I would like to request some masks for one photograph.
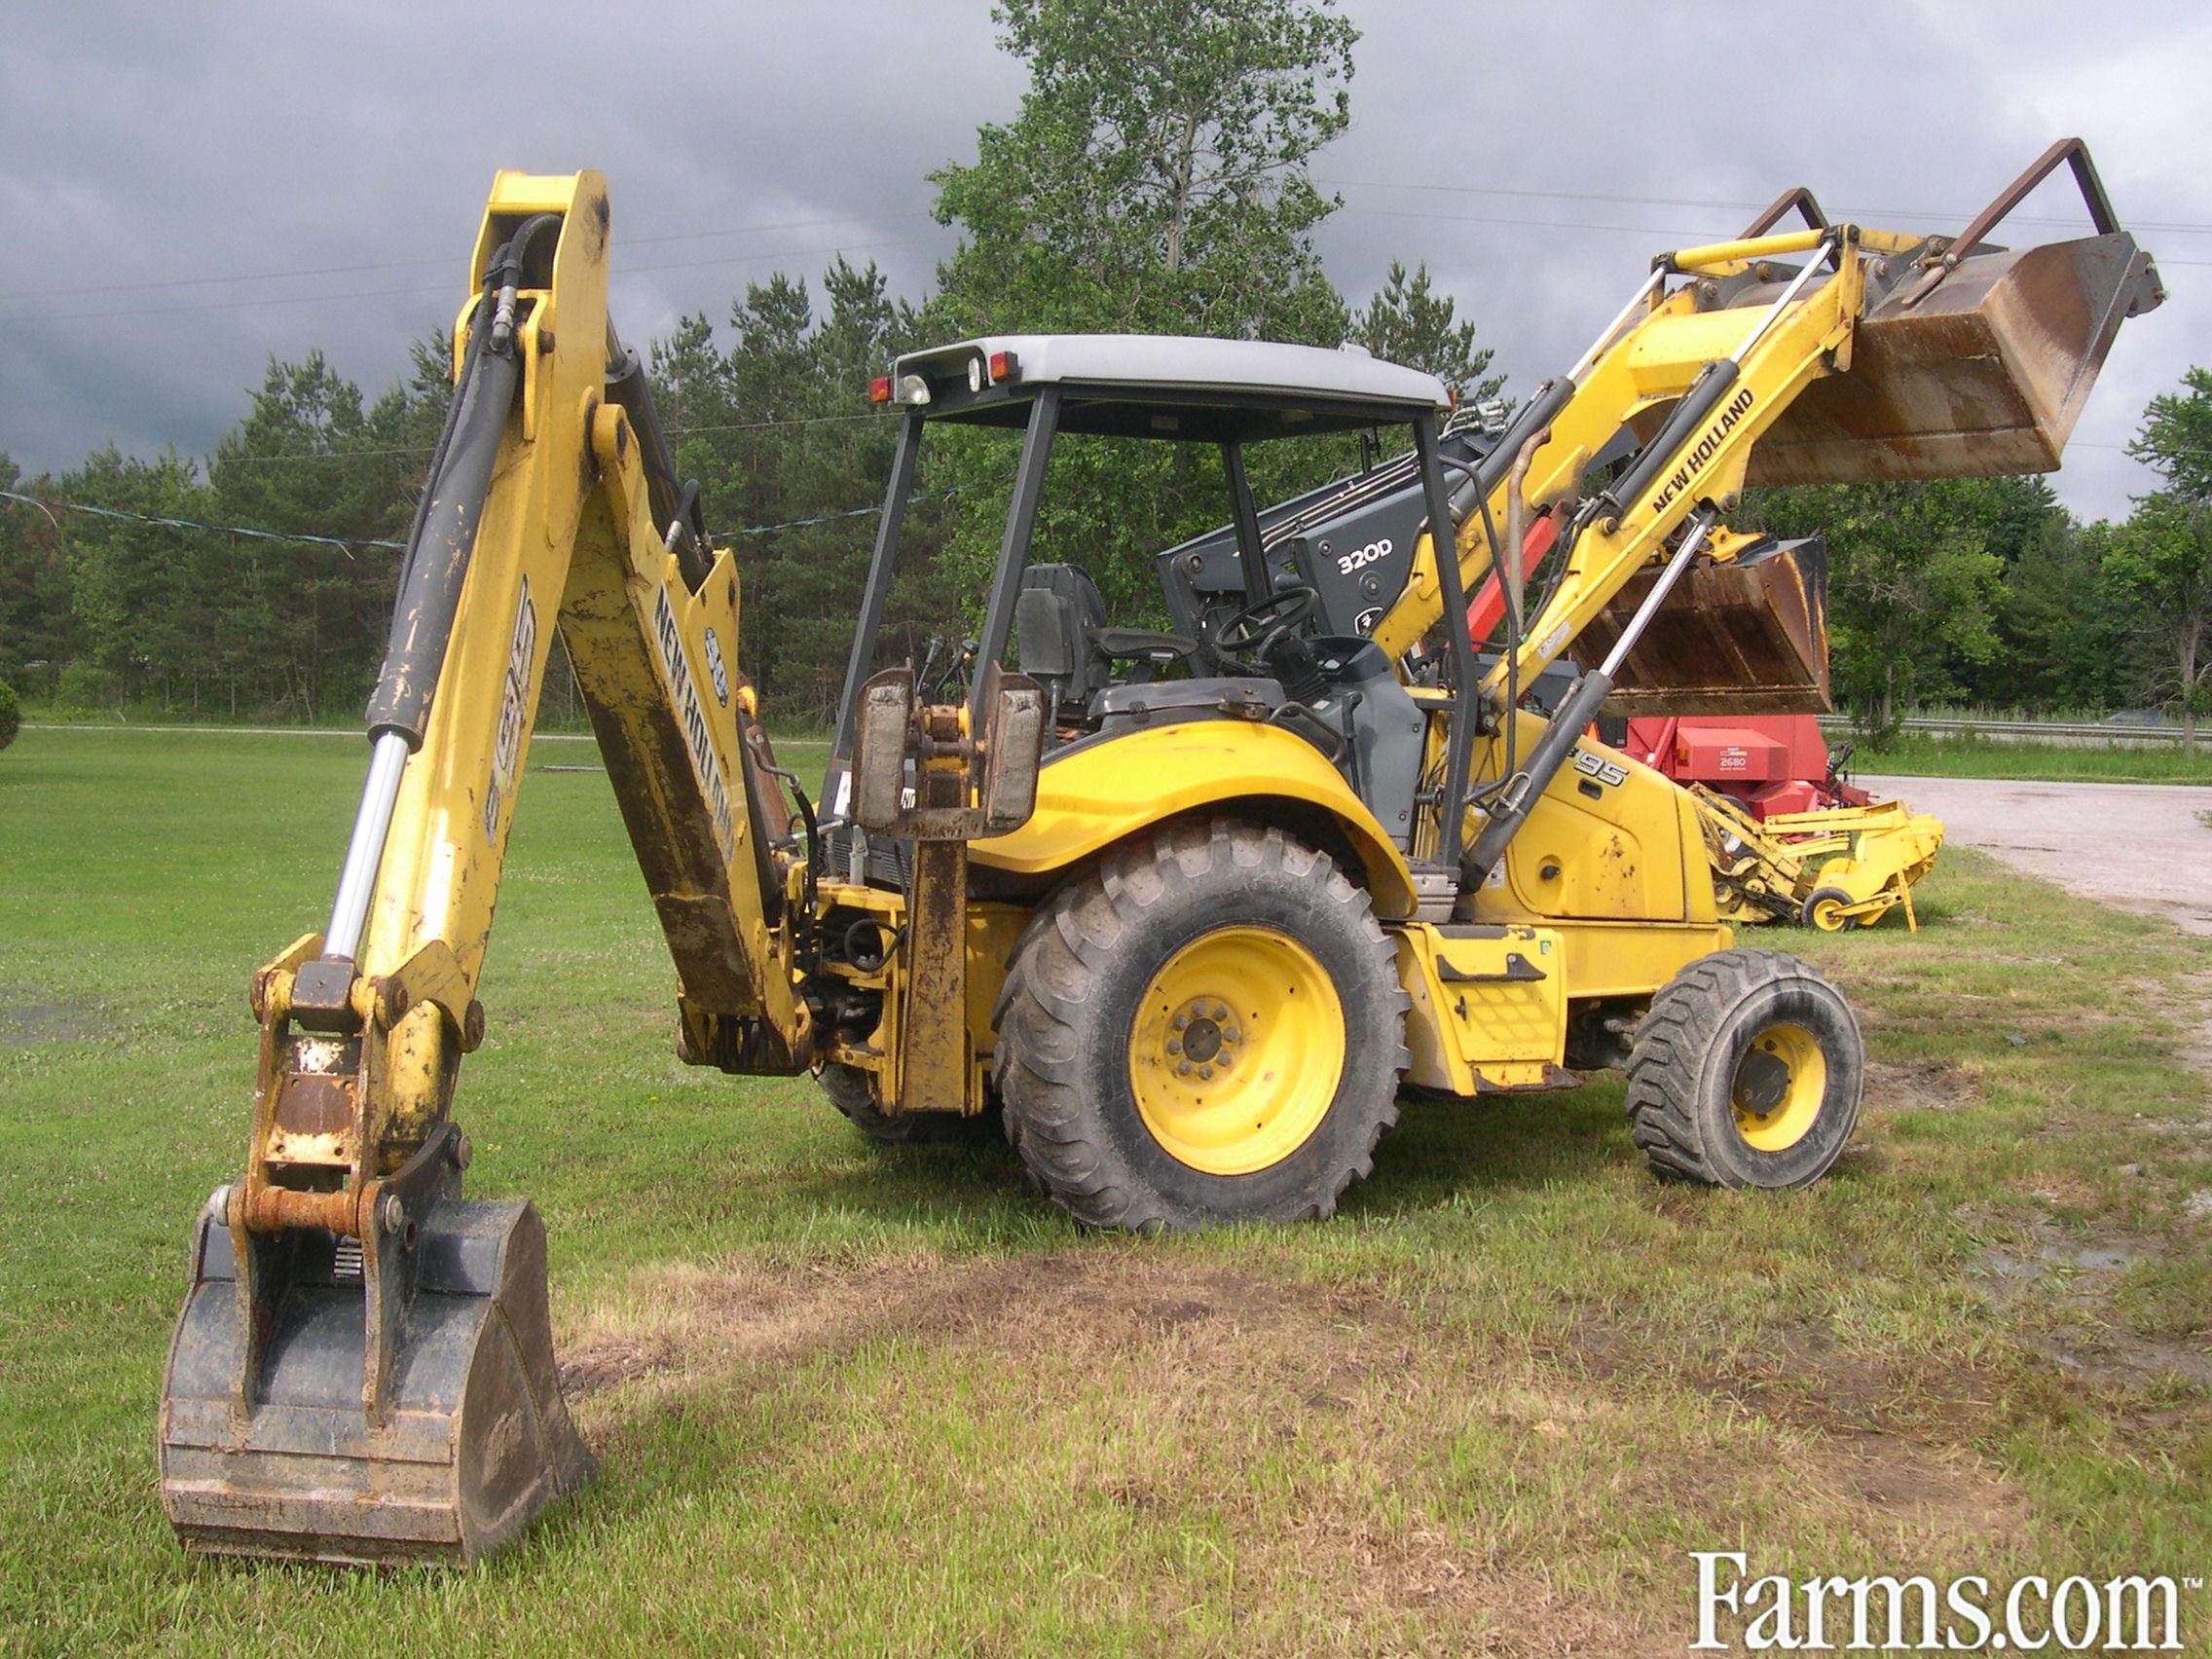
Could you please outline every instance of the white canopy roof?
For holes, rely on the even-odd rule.
[[[1444,384],[1427,373],[1374,358],[1361,350],[1255,341],[1140,334],[1020,334],[984,337],[903,355],[895,362],[893,396],[905,403],[905,377],[919,375],[932,386],[933,400],[964,405],[975,384],[970,365],[980,365],[983,394],[1026,391],[1050,384],[1143,397],[1150,390],[1179,402],[1205,401],[1207,393],[1374,407],[1378,416],[1445,409],[1450,402]],[[987,372],[992,357],[1010,353],[1014,366],[1003,387],[992,387]]]

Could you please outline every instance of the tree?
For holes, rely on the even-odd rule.
[[[99,675],[96,689],[80,676],[86,702],[113,699],[119,711],[132,699],[160,696],[166,707],[180,689],[188,693],[202,668],[212,624],[208,602],[222,539],[209,532],[138,519],[208,522],[210,494],[195,462],[169,450],[152,462],[124,458],[111,443],[60,481],[59,494],[68,500],[139,516],[129,519],[73,513],[63,541],[69,564],[69,587],[82,652],[79,663]]]
[[[2212,501],[2212,370],[2194,366],[2183,375],[2184,393],[2160,393],[2150,401],[2137,435],[2128,446],[2128,454],[2157,471],[2166,481],[2168,492],[2182,498],[2199,502]]]
[[[1380,358],[1433,373],[1466,403],[1493,397],[1504,386],[1503,376],[1484,377],[1493,355],[1491,349],[1475,347],[1475,323],[1457,320],[1456,300],[1433,292],[1425,262],[1419,264],[1410,278],[1402,262],[1391,261],[1384,286],[1352,320],[1350,337]]]
[[[2177,704],[2182,715],[2184,754],[2194,756],[2196,719],[2212,705],[2212,664],[2206,663],[2206,631],[2212,620],[2212,503],[2161,491],[2142,499],[2106,555],[2105,568],[2119,589],[2133,601],[2138,630],[2151,649],[2147,687],[2157,700]]]
[[[1315,190],[1307,168],[1313,152],[1347,127],[1355,27],[1323,0],[1006,0],[994,11],[1004,48],[1030,65],[1031,84],[1012,124],[979,129],[977,163],[935,171],[938,220],[962,227],[963,246],[940,270],[937,316],[964,332],[983,332],[1016,318],[1024,329],[1157,330],[1338,344],[1346,323],[1342,301],[1322,272],[1309,234],[1338,203]]]
[[[74,653],[70,577],[57,519],[49,509],[20,502],[0,500],[0,676],[21,687],[42,686],[51,693],[62,666]],[[34,496],[53,493],[49,480],[24,481],[11,458],[0,452],[0,489]]]
[[[1322,270],[1311,232],[1338,204],[1310,181],[1311,155],[1348,125],[1354,26],[1321,0],[1008,0],[997,9],[1002,46],[1028,64],[1032,80],[1014,122],[979,129],[977,162],[937,170],[937,217],[962,229],[962,245],[939,270],[939,291],[925,314],[940,339],[1015,330],[1145,331],[1339,346],[1349,324],[1344,302]],[[1038,543],[1091,571],[1115,613],[1130,620],[1156,615],[1161,604],[1151,556],[1228,516],[1220,458],[1211,448],[1070,438],[1056,446],[1053,477],[1039,516]],[[996,556],[1003,492],[977,488],[965,495],[945,556],[950,575],[978,609]],[[933,438],[932,483],[968,487],[1007,475],[1014,445],[999,434],[951,429]],[[1267,445],[1249,457],[1255,492],[1276,499],[1348,463],[1348,447]]]
[[[2004,571],[1987,544],[2002,499],[1982,479],[1773,489],[1754,496],[1740,518],[1785,535],[1821,535],[1827,542],[1831,684],[1852,704],[1860,726],[1881,740],[1898,729],[1899,702],[1938,694],[1951,687],[1953,664],[1986,662],[1998,647],[1993,616]]]
[[[2162,476],[2167,487],[2138,500],[2135,512],[2115,538],[2105,564],[2120,590],[2135,603],[2138,632],[2150,653],[2144,682],[2155,697],[2178,704],[2183,719],[2185,752],[2194,755],[2196,719],[2208,708],[2204,641],[2207,620],[2212,620],[2212,371],[2193,365],[2183,376],[2184,392],[2155,395],[2127,451]]]
[[[2075,526],[2062,521],[2010,561],[1996,624],[2002,647],[1983,672],[1976,693],[2001,706],[2028,709],[2105,710],[2119,704],[2130,618],[2105,564],[2114,534],[2109,525]]]
[[[740,661],[768,706],[786,718],[825,723],[832,715],[872,542],[873,519],[851,510],[879,497],[890,464],[896,420],[871,414],[864,388],[891,356],[913,343],[913,309],[889,300],[885,278],[872,263],[857,270],[840,257],[822,277],[827,313],[818,319],[806,280],[779,274],[750,287],[732,310],[727,351],[705,316],[688,317],[651,353],[656,401],[671,434],[680,474],[700,478],[711,536],[734,551],[742,583]],[[912,649],[917,630],[943,633],[958,609],[932,567],[938,511],[925,501],[909,517],[903,541],[906,554],[885,616],[891,636]]]

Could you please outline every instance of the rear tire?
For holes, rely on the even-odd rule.
[[[1033,1175],[1059,1206],[1089,1226],[1146,1232],[1192,1229],[1228,1221],[1278,1222],[1331,1216],[1344,1190],[1372,1171],[1375,1143],[1397,1119],[1396,1082],[1410,1059],[1402,1038],[1409,999],[1397,979],[1394,953],[1366,898],[1325,855],[1273,829],[1221,819],[1163,830],[1070,882],[1041,907],[1016,948],[997,1013],[996,1075],[1008,1137]]]
[[[1777,951],[1736,949],[1706,956],[1684,968],[1656,997],[1639,1026],[1627,1068],[1627,1105],[1634,1139],[1662,1176],[1728,1187],[1797,1188],[1826,1173],[1848,1142],[1859,1116],[1864,1066],[1862,1040],[1849,1004],[1818,970]]]
[[[975,1116],[937,1112],[886,1114],[875,1105],[866,1074],[858,1068],[833,1062],[825,1064],[816,1076],[830,1103],[870,1140],[891,1145],[979,1144],[988,1142],[1000,1132],[995,1111],[989,1110]]]

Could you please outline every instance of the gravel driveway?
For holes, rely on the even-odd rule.
[[[2055,783],[1920,777],[1866,776],[1856,780],[1879,799],[1896,796],[1945,821],[1946,844],[1982,849],[2027,871],[2119,907],[2168,918],[2188,933],[2212,937],[2212,830],[2199,815],[2212,815],[2212,787]]]

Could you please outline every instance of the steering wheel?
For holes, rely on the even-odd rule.
[[[1308,585],[1282,588],[1235,612],[1214,631],[1211,645],[1216,652],[1226,657],[1266,659],[1276,644],[1286,637],[1311,614],[1318,601],[1317,591]]]

